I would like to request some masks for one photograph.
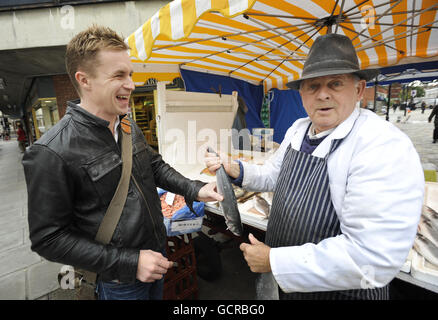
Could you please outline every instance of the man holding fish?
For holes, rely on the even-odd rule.
[[[414,241],[421,212],[424,189],[424,177],[419,157],[409,138],[390,123],[383,120],[373,113],[357,106],[363,95],[367,81],[378,75],[378,69],[360,69],[356,53],[351,40],[340,34],[327,34],[316,39],[308,54],[301,78],[287,84],[290,88],[299,90],[308,117],[296,120],[285,134],[283,142],[273,157],[261,165],[236,162],[207,153],[205,161],[210,171],[214,172],[222,165],[235,183],[250,191],[273,191],[274,195],[264,244],[249,234],[249,243],[243,243],[240,247],[251,270],[264,276],[273,274],[280,299],[389,299],[388,284],[400,270]]]
[[[157,186],[185,197],[186,203],[190,208],[194,200],[203,201],[221,200],[222,196],[216,193],[214,183],[207,184],[200,181],[187,179],[168,164],[147,143],[139,127],[126,115],[129,110],[129,97],[134,89],[132,64],[127,51],[128,47],[121,37],[109,28],[94,25],[72,37],[66,49],[66,69],[80,97],[80,103],[69,102],[66,115],[25,152],[23,161],[28,193],[28,208],[29,234],[33,250],[46,259],[82,269],[85,280],[90,283],[97,281],[97,291],[99,300],[146,300],[161,299],[163,295],[163,277],[174,264],[165,257],[166,234]],[[94,288],[84,284],[79,289],[79,299],[94,299]]]

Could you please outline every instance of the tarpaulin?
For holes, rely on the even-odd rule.
[[[224,94],[231,94],[232,91],[237,91],[239,95],[243,97],[248,107],[248,111],[245,117],[248,129],[252,132],[252,128],[263,128],[264,126],[260,116],[261,107],[263,100],[263,86],[256,86],[241,80],[229,77],[186,70],[181,70],[181,74],[185,84],[186,91],[211,93],[220,91]],[[306,117],[307,115],[302,105],[301,98],[297,90],[284,90],[272,89],[269,94],[272,99],[270,103],[270,127],[274,129],[274,142],[281,143],[288,128],[299,118]]]
[[[270,105],[270,124],[273,129],[274,127],[274,142],[281,143],[288,128],[299,118],[307,117],[307,114],[303,107],[301,98],[298,91],[294,90],[287,90],[271,89],[270,94],[272,98]]]

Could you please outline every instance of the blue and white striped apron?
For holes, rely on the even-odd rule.
[[[329,152],[325,158],[319,158],[303,152],[295,150],[289,145],[284,157],[277,183],[275,188],[272,208],[267,228],[265,243],[271,247],[298,246],[307,243],[318,244],[321,240],[341,234],[340,225],[336,212],[332,203],[327,168],[327,160],[329,156],[341,144],[343,139],[333,140]],[[382,288],[319,292],[293,293],[285,293],[279,288],[279,299],[334,299],[338,300],[351,299],[389,299],[388,285]]]

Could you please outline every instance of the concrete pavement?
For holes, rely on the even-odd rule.
[[[60,265],[46,261],[37,254],[30,250],[30,245],[27,218],[27,193],[23,169],[21,163],[22,155],[19,150],[17,141],[15,139],[7,141],[0,140],[0,299],[37,299],[57,289],[58,285],[56,276],[60,268]]]
[[[73,299],[74,291],[60,289],[56,279],[61,266],[60,264],[49,262],[30,250],[27,220],[27,191],[21,161],[22,155],[19,150],[16,139],[8,141],[0,141],[0,299],[51,299],[56,300]],[[238,248],[236,247],[222,251],[224,275],[221,279],[213,283],[209,283],[200,279],[199,283],[199,299],[227,299],[232,291],[234,299],[252,299],[254,292],[248,292],[254,290],[253,284],[236,288],[236,283],[251,283],[255,276],[248,269]],[[403,116],[403,112],[398,110],[394,113],[391,109],[389,116],[390,121],[408,135],[413,142],[425,168],[438,168],[438,144],[432,144],[432,138],[433,124],[426,122],[431,110],[426,110],[423,115],[420,110],[411,111],[409,118]],[[244,278],[248,281],[238,281]]]
[[[434,126],[434,124],[428,122],[428,118],[432,110],[428,109],[422,114],[420,109],[417,109],[404,116],[404,111],[398,110],[394,113],[392,108],[389,113],[389,121],[398,127],[402,131],[408,135],[412,141],[419,155],[424,168],[428,169],[431,163],[438,171],[438,143],[432,144],[432,137]],[[385,119],[386,115],[381,117]]]

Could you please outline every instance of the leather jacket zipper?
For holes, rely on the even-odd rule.
[[[141,189],[134,176],[135,175],[131,175],[135,184],[143,199],[145,203],[147,208],[153,225],[154,233],[156,237],[158,244],[159,245],[160,245],[160,241],[158,236],[157,233],[155,223],[153,217],[151,213],[151,211],[144,195]]]

